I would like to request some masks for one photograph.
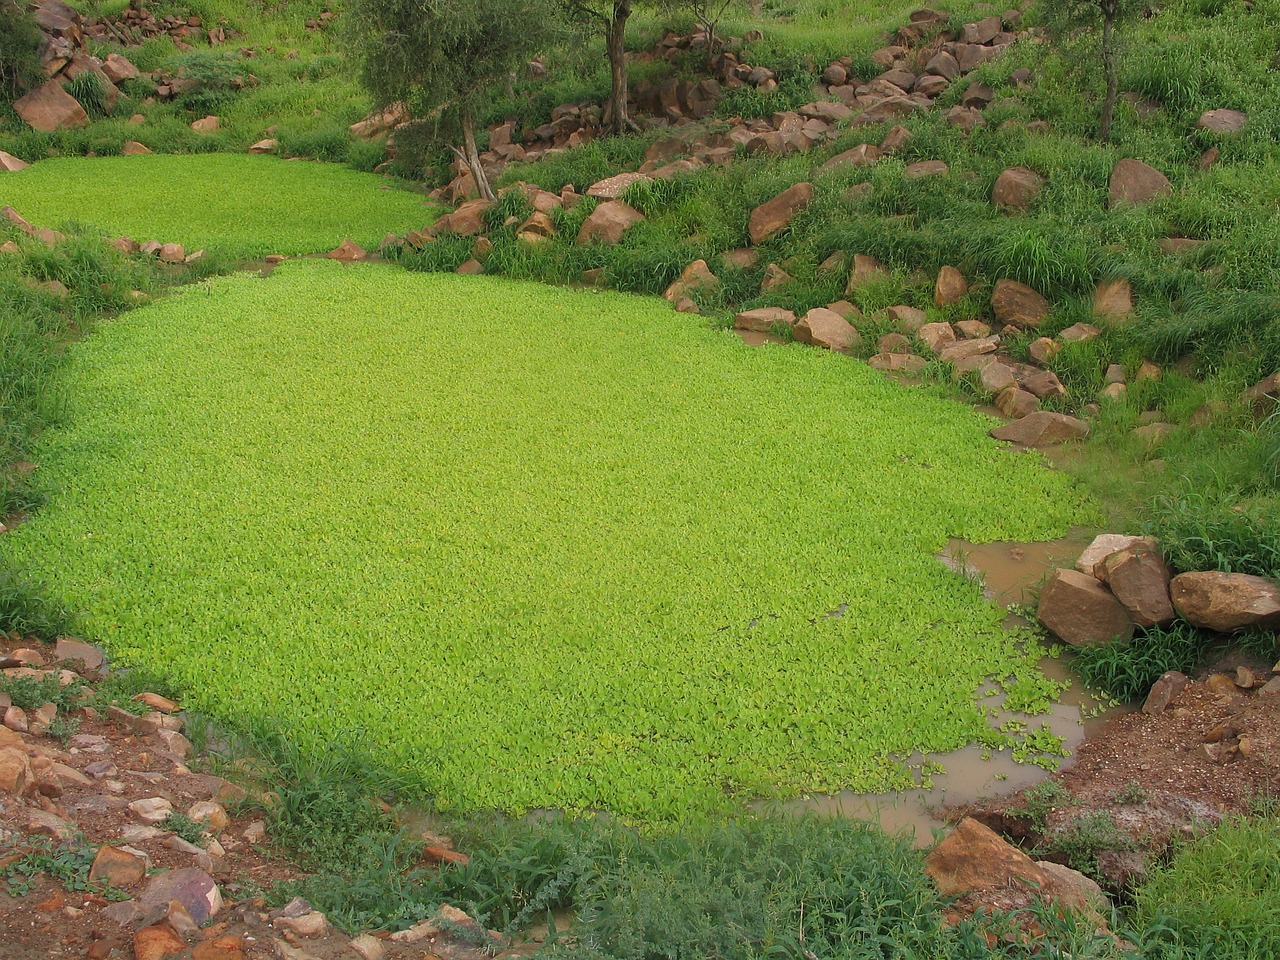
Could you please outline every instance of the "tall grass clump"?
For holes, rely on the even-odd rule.
[[[1166,626],[1148,628],[1130,640],[1080,648],[1072,664],[1088,686],[1119,700],[1132,701],[1144,698],[1157,679],[1168,671],[1191,672],[1215,638],[1209,632],[1199,630],[1182,620]]]

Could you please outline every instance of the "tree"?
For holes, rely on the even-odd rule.
[[[1120,53],[1120,37],[1117,31],[1122,25],[1139,17],[1148,7],[1147,0],[1049,0],[1038,5],[1038,9],[1050,33],[1059,44],[1083,38],[1094,38],[1099,40],[1098,52],[1104,78],[1105,88],[1099,119],[1099,140],[1109,141],[1118,89],[1118,77]],[[1082,58],[1077,63],[1087,63],[1088,59]],[[1095,36],[1100,25],[1101,37]]]
[[[562,0],[565,9],[570,16],[603,34],[611,75],[611,91],[607,113],[610,131],[618,134],[640,129],[630,116],[628,104],[628,70],[625,47],[625,27],[632,12],[633,0]]]
[[[403,100],[415,115],[435,118],[442,136],[451,141],[451,148],[466,164],[482,197],[491,201],[495,196],[480,162],[475,135],[476,118],[515,71],[560,36],[559,8],[545,0],[350,0],[348,15],[365,85],[382,106]]]
[[[703,29],[705,37],[709,62],[714,61],[717,43],[716,31],[720,21],[731,6],[735,5],[738,0],[668,0],[668,4],[673,7],[686,9]]]

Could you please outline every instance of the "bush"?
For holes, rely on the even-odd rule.
[[[200,114],[216,113],[219,108],[232,101],[241,92],[246,82],[242,58],[236,54],[204,52],[193,52],[172,60],[171,65],[185,82],[183,91],[177,98],[178,105],[187,110]]]
[[[0,0],[0,97],[7,99],[15,98],[39,80],[41,73],[38,52],[42,39],[42,34],[34,22],[14,0]]]
[[[1144,697],[1158,678],[1170,669],[1188,673],[1193,669],[1212,640],[1212,635],[1180,620],[1169,626],[1150,628],[1130,641],[1080,648],[1074,662],[1075,668],[1088,685],[1120,700],[1134,700]]]

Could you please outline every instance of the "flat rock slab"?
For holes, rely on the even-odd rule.
[[[1085,438],[1089,432],[1089,426],[1085,421],[1062,414],[1039,410],[1020,419],[993,429],[988,434],[996,439],[1013,442],[1028,446],[1046,446]]]

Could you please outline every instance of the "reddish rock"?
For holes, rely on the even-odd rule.
[[[898,331],[908,335],[916,334],[928,321],[927,316],[923,310],[907,305],[899,304],[887,308],[886,312],[890,319],[896,322]]]
[[[190,128],[197,133],[206,134],[218,132],[221,129],[220,120],[217,116],[210,115],[194,121],[190,124]]]
[[[223,906],[223,898],[215,881],[205,871],[192,867],[165,871],[154,875],[138,899],[139,905],[147,916],[158,910],[160,916],[166,915],[171,901],[177,900],[196,923],[202,925],[219,913]]]
[[[1003,416],[1011,419],[1020,420],[1039,410],[1040,406],[1039,401],[1034,395],[1015,386],[1011,386],[1000,393],[996,400],[996,407]]]
[[[871,144],[860,144],[833,157],[821,166],[820,170],[824,172],[844,166],[866,166],[874,164],[880,159],[881,150],[878,146]]]
[[[999,176],[994,185],[991,197],[992,204],[1005,209],[1023,211],[1029,208],[1042,191],[1044,184],[1043,178],[1034,171],[1026,167],[1017,166],[1005,169]]]
[[[1148,627],[1172,621],[1176,615],[1170,599],[1170,573],[1159,551],[1148,544],[1139,544],[1111,554],[1104,562],[1106,579],[1114,595],[1126,608],[1139,626]]]
[[[17,745],[5,745],[4,740],[0,738],[0,795],[22,796],[35,780],[25,749],[21,746],[21,740],[17,740]],[[7,728],[1,728],[0,736],[8,735],[13,736]]]
[[[274,153],[278,147],[278,140],[271,138],[266,138],[256,142],[249,148],[248,153],[256,155],[261,155]]]
[[[926,365],[924,358],[909,353],[889,352],[883,352],[872,356],[867,362],[869,367],[885,372],[901,373],[909,376],[914,376],[922,373]]]
[[[465,261],[456,268],[455,275],[465,276],[480,275],[484,272],[483,264],[478,260],[473,258]]]
[[[961,75],[958,61],[951,53],[944,50],[937,53],[927,62],[924,69],[926,74],[933,74],[944,78],[950,81],[957,79]]]
[[[962,30],[961,39],[962,43],[983,45],[991,43],[1003,30],[1003,22],[999,16],[990,16],[976,22],[965,24]]]
[[[367,253],[362,247],[349,240],[344,240],[339,246],[326,254],[327,258],[348,263],[366,259]],[[162,251],[161,258],[165,257]]]
[[[856,127],[877,124],[912,113],[917,109],[917,103],[905,96],[891,96],[865,109],[850,121],[851,126]]]
[[[1101,282],[1095,290],[1093,305],[1093,313],[1095,317],[1112,321],[1120,321],[1129,318],[1133,312],[1132,291],[1130,281],[1121,277]]]
[[[980,371],[978,377],[979,388],[986,396],[999,396],[1007,389],[1016,385],[1016,377],[1013,369],[1007,365],[999,362],[994,362],[984,366]]]
[[[862,254],[855,254],[851,268],[849,280],[846,287],[846,293],[852,293],[865,283],[879,281],[888,277],[889,273],[880,262],[874,257]]]
[[[749,221],[749,233],[753,244],[758,245],[776,236],[788,227],[795,214],[807,207],[813,196],[812,184],[803,182],[794,185],[752,211]]]
[[[1172,193],[1172,187],[1168,179],[1156,169],[1140,161],[1132,159],[1125,159],[1120,161],[1114,169],[1110,179],[1109,192],[1109,204],[1111,208],[1126,204],[1138,205],[1148,203]]]
[[[1098,929],[1106,926],[1097,908],[1103,898],[1095,885],[1036,862],[973,818],[966,817],[925,859],[925,871],[943,896],[976,899],[971,908],[983,904],[982,894],[1013,894],[1016,898],[1038,896],[1063,909],[1078,913]]]
[[[876,344],[878,353],[897,353],[908,354],[913,352],[908,338],[901,333],[887,333],[878,338]]]
[[[997,282],[993,292],[991,302],[995,317],[1002,324],[1012,325],[1022,328],[1037,328],[1051,310],[1051,305],[1048,300],[1027,285],[1008,279],[1002,279]]]
[[[545,213],[535,210],[517,229],[517,239],[527,242],[539,242],[554,238],[556,230],[551,218]]]
[[[1085,438],[1090,430],[1087,422],[1062,414],[1041,410],[1030,414],[1018,420],[993,429],[989,433],[995,439],[1013,442],[1026,446],[1046,446]]]
[[[912,180],[932,176],[945,175],[949,174],[949,167],[945,162],[938,160],[926,160],[910,164],[904,170],[902,174],[903,179]]]
[[[1255,418],[1262,418],[1269,415],[1280,406],[1280,372],[1277,372],[1242,392],[1241,399],[1251,410]]]
[[[827,304],[827,308],[835,312],[845,319],[851,322],[853,317],[861,317],[862,313],[854,304],[847,300],[842,299]]]
[[[968,284],[962,273],[952,266],[943,266],[940,270],[935,284],[934,301],[936,306],[942,307],[956,303],[968,293]]]
[[[955,342],[957,338],[954,330],[949,323],[940,322],[926,323],[918,327],[915,335],[929,347],[930,351],[936,355],[946,346]]]
[[[1102,335],[1102,330],[1090,324],[1077,323],[1059,332],[1059,337],[1066,342],[1082,342],[1094,339]]]
[[[166,957],[186,951],[186,942],[168,922],[140,928],[133,936],[133,947],[135,960],[162,960]]]
[[[494,203],[483,199],[474,199],[462,203],[452,212],[438,219],[432,226],[430,231],[434,236],[448,233],[465,237],[482,235],[486,229],[486,215]]]
[[[144,145],[136,141],[126,141],[122,147],[122,155],[127,156],[143,155],[150,154],[152,151]]]
[[[760,287],[762,293],[782,286],[790,282],[792,278],[785,270],[775,263],[769,263],[766,268]]]
[[[772,307],[762,307],[738,313],[735,318],[735,329],[760,332],[769,332],[775,324],[784,324],[788,326],[794,326],[797,319],[794,312],[782,308]]]
[[[1043,400],[1059,396],[1064,396],[1068,393],[1065,387],[1053,372],[1045,370],[1025,374],[1020,381],[1022,388]]]
[[[1071,569],[1060,569],[1055,571],[1041,591],[1036,615],[1044,625],[1067,644],[1078,647],[1103,644],[1118,640],[1128,640],[1133,636],[1134,622],[1123,604],[1102,584],[1095,578]]]
[[[585,220],[576,241],[577,245],[585,245],[596,242],[612,245],[619,243],[631,228],[645,219],[641,213],[622,201],[608,201],[597,206]]]
[[[688,265],[677,280],[670,285],[663,294],[664,298],[675,305],[695,292],[715,290],[719,285],[719,280],[711,271],[705,260],[699,259]]]
[[[1203,112],[1196,123],[1197,128],[1225,135],[1240,132],[1248,121],[1248,115],[1240,111],[1225,109],[1217,109]]]
[[[740,248],[721,254],[721,261],[724,266],[734,270],[746,270],[754,268],[758,263],[759,256],[756,250],[748,248]]]
[[[1171,587],[1172,602],[1179,615],[1196,626],[1224,633],[1255,626],[1280,627],[1280,585],[1267,579],[1252,575],[1209,571],[1184,573],[1174,578]]]
[[[901,150],[912,140],[913,135],[909,129],[900,125],[895,125],[886,135],[880,146],[882,153],[887,154],[892,154]]]
[[[1164,674],[1153,684],[1143,705],[1142,712],[1148,715],[1160,715],[1190,682],[1186,675],[1178,671],[1169,671]]]
[[[1040,337],[1031,343],[1028,348],[1029,355],[1035,363],[1045,364],[1064,348],[1062,343],[1047,337]]]
[[[861,339],[857,330],[842,317],[833,311],[825,308],[813,308],[795,325],[795,339],[801,342],[837,351],[849,350],[859,345]]]
[[[127,80],[138,78],[140,74],[136,66],[123,56],[114,53],[108,55],[103,62],[101,70],[112,84],[119,84]]]
[[[1075,563],[1075,568],[1079,571],[1103,581],[1106,577],[1106,560],[1113,555],[1130,548],[1141,547],[1154,550],[1156,546],[1155,541],[1145,537],[1117,534],[1103,534],[1096,537],[1082,553]]]
[[[587,196],[610,200],[619,199],[632,184],[647,181],[652,178],[644,174],[631,172],[618,174],[592,184],[587,191]]]
[[[144,879],[146,871],[146,863],[144,859],[126,851],[107,845],[100,847],[90,869],[89,881],[103,882],[119,888],[128,887]]]
[[[14,102],[13,109],[18,116],[35,130],[46,133],[86,126],[89,122],[88,114],[80,104],[66,92],[62,85],[55,80],[50,80]]]
[[[991,336],[991,329],[989,325],[981,321],[975,320],[963,320],[953,324],[958,334],[965,339],[983,339]]]
[[[6,172],[15,173],[25,169],[30,165],[16,157],[3,151],[0,151],[0,172]]]

